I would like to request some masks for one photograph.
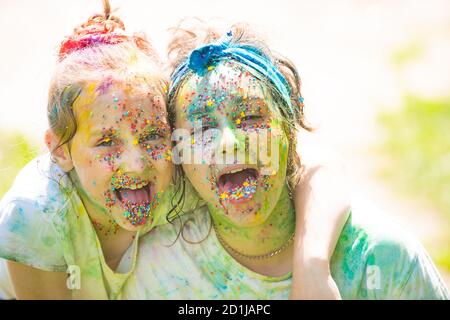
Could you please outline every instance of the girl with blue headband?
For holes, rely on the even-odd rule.
[[[244,28],[236,26],[221,39],[207,32],[206,42],[196,36],[196,29],[178,29],[169,49],[177,62],[169,92],[169,113],[178,137],[179,159],[186,177],[207,205],[194,212],[181,216],[181,237],[169,247],[167,239],[177,236],[177,232],[168,226],[158,228],[140,243],[140,258],[134,276],[128,282],[123,296],[137,298],[252,299],[277,299],[305,297],[304,270],[299,269],[305,252],[322,240],[320,231],[314,236],[308,228],[314,224],[295,213],[308,192],[301,183],[309,178],[296,153],[296,139],[299,128],[309,129],[304,119],[299,77],[294,66],[287,59],[272,54],[266,46],[250,37]],[[447,299],[449,294],[430,258],[419,243],[369,205],[352,202],[350,215],[334,248],[333,240],[330,256],[318,254],[319,260],[326,262],[329,273],[310,273],[310,280],[319,286],[327,282],[329,291],[334,292],[331,274],[343,299]],[[294,195],[291,191],[300,182],[300,191]],[[328,228],[334,221],[323,221],[324,228]],[[294,245],[296,233],[302,234]],[[326,203],[328,194],[321,199]]]

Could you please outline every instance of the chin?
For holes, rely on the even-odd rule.
[[[239,205],[228,204],[224,213],[230,222],[234,225],[242,227],[252,227],[257,226],[265,222],[267,218],[265,215],[260,213],[261,205],[252,201],[245,205]]]
[[[250,215],[246,217],[229,217],[229,219],[233,225],[244,228],[249,227],[255,227],[260,225],[265,222],[265,219],[256,218],[255,215],[250,216]]]
[[[123,209],[118,209],[117,212],[112,214],[112,218],[117,225],[122,229],[129,231],[137,231],[152,222],[152,217],[150,212],[143,222],[138,224],[134,224],[124,216],[124,212]]]

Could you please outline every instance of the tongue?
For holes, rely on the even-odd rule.
[[[225,175],[221,180],[223,179],[222,183],[218,187],[224,191],[228,191],[235,188],[242,186],[246,179],[251,179],[254,177],[246,170],[244,170],[239,172]]]
[[[120,189],[118,190],[123,200],[125,200],[132,203],[142,203],[150,201],[149,196],[149,195],[146,188],[141,188],[139,189],[134,190],[128,189]]]

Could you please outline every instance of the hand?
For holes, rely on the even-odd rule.
[[[296,211],[296,234],[294,242],[293,273],[291,299],[340,299],[339,290],[331,275],[330,268],[330,261],[340,234],[349,214],[350,202],[350,196],[343,178],[339,176],[338,171],[321,165],[305,168],[305,174],[297,186],[294,193],[294,199]]]

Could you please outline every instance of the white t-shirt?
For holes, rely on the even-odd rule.
[[[44,271],[61,272],[70,272],[71,276],[69,285],[72,289],[72,296],[76,299],[119,299],[122,287],[135,265],[139,233],[128,252],[122,259],[118,269],[114,271],[106,264],[100,243],[92,223],[78,194],[67,175],[51,160],[48,153],[33,160],[23,168],[16,178],[13,185],[0,201],[0,258],[18,262]],[[151,224],[139,234],[145,233],[155,225],[165,222],[165,215],[171,207],[169,200],[161,203],[153,213],[155,218]],[[2,261],[0,272],[1,289],[6,298],[11,296],[11,289],[5,263]],[[170,197],[170,193],[166,197]]]
[[[210,216],[205,206],[192,214],[187,214],[182,217],[186,223],[183,236],[170,246],[177,237],[179,226],[168,225],[157,227],[141,239],[136,268],[125,284],[122,298],[127,299],[288,299],[291,285],[291,273],[281,277],[270,277],[257,274],[237,262],[224,250],[211,227]],[[351,210],[351,214],[342,232],[334,253],[331,265],[332,275],[337,284],[343,299],[449,299],[449,293],[428,255],[419,243],[381,213],[365,205],[354,204]],[[201,242],[194,245],[188,242]]]

